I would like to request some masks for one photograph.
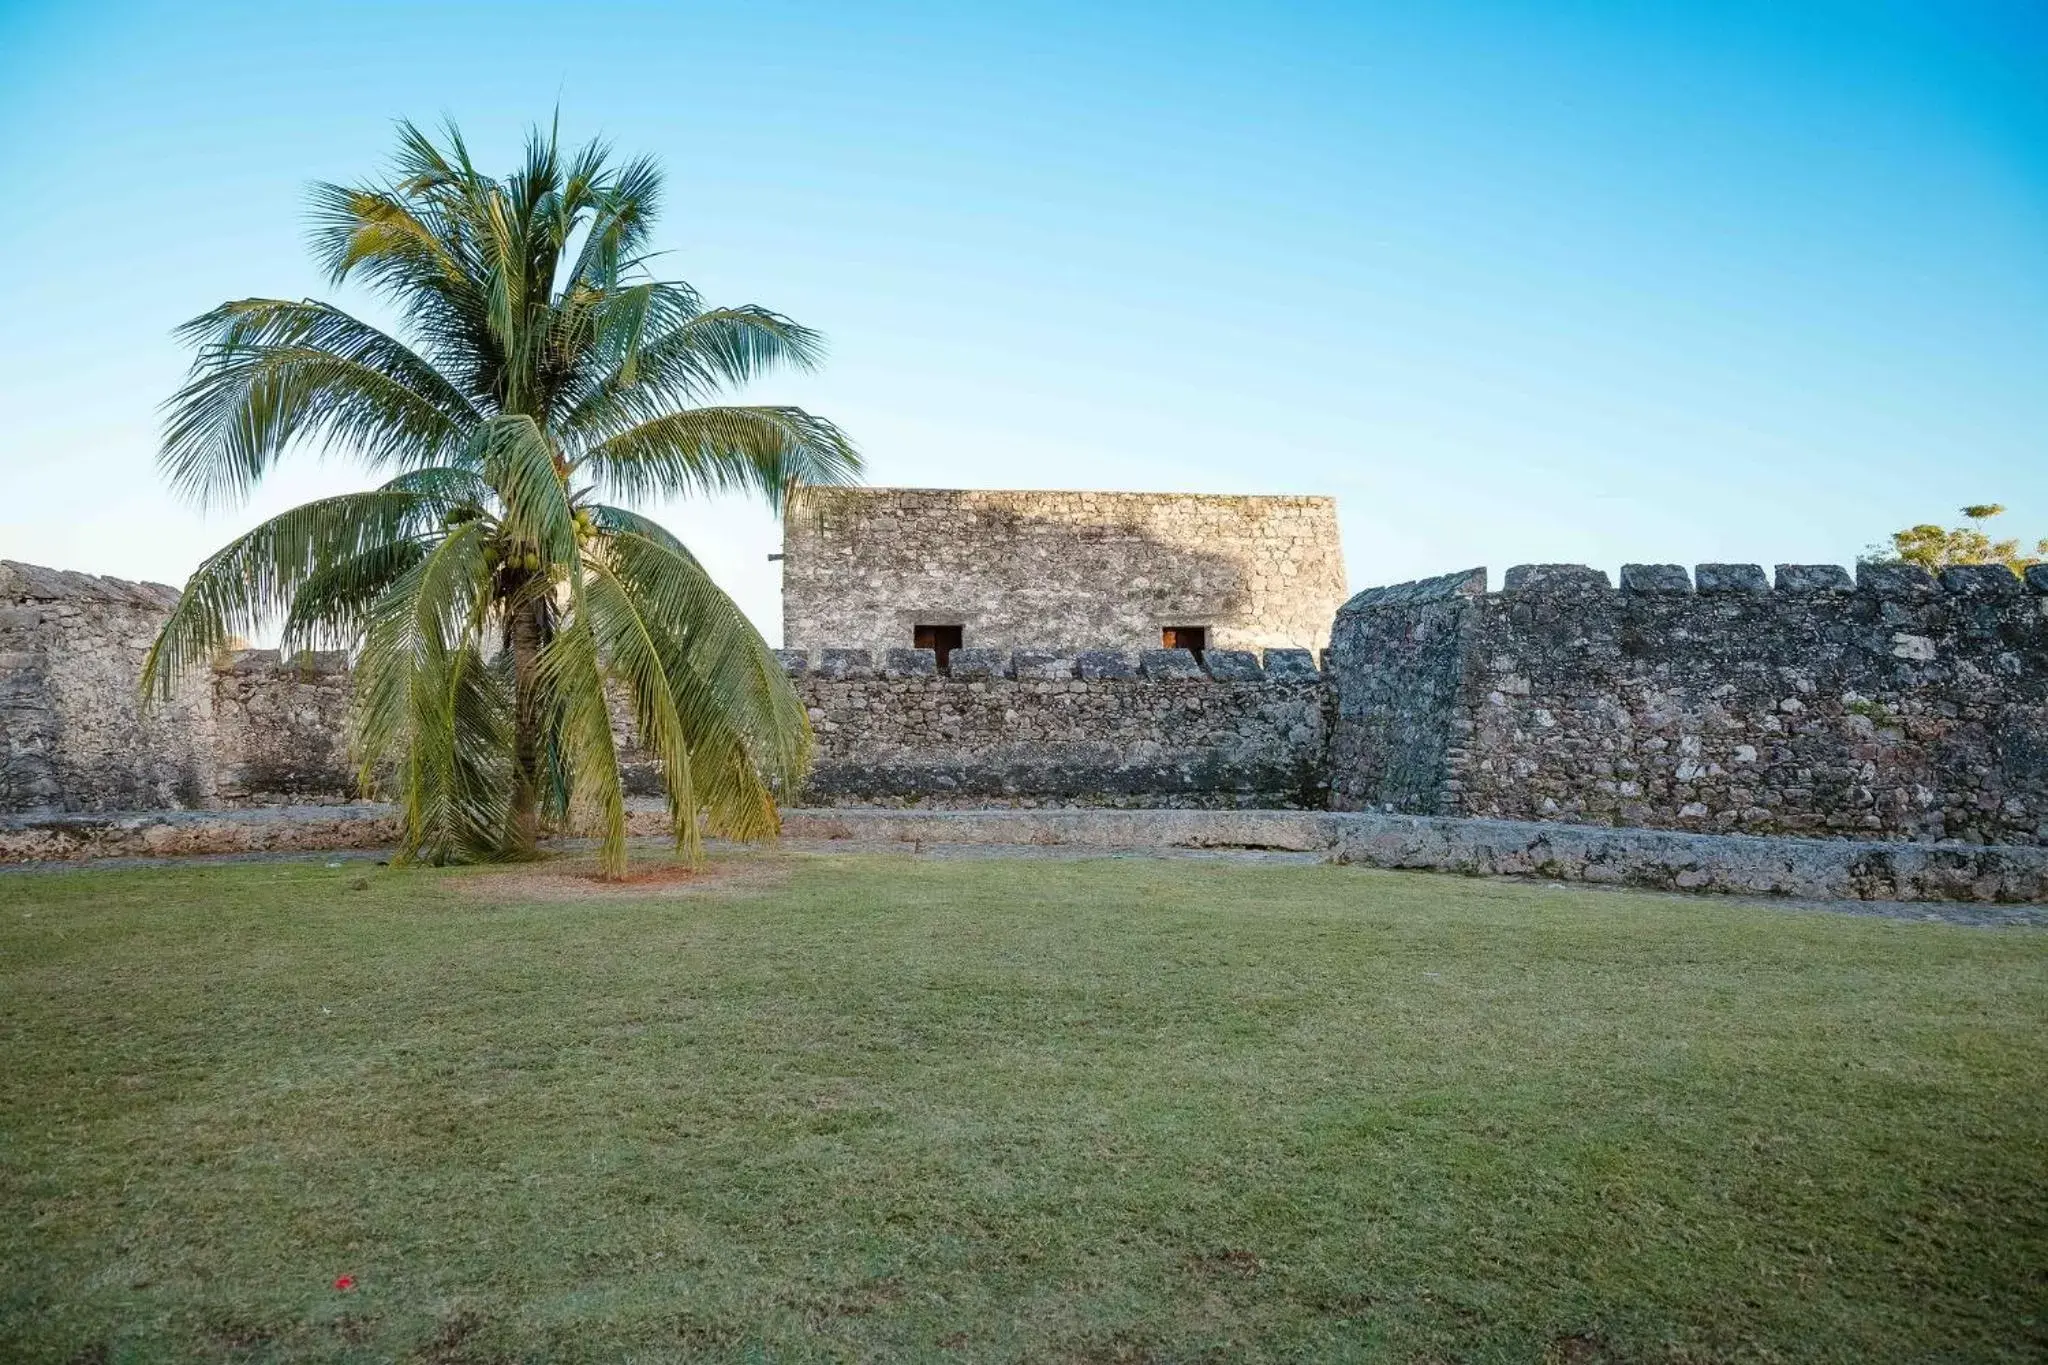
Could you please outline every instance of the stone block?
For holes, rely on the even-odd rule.
[[[1137,674],[1131,655],[1125,651],[1104,649],[1082,651],[1077,657],[1078,675],[1084,680],[1126,680],[1135,678]]]
[[[1915,600],[1931,597],[1936,591],[1935,581],[1925,569],[1916,564],[1860,562],[1856,567],[1856,586],[1859,591],[1885,600]]]
[[[1647,594],[1684,594],[1692,591],[1692,583],[1684,566],[1673,564],[1623,564],[1620,573],[1620,587],[1623,592]]]
[[[817,673],[820,678],[835,680],[872,677],[874,672],[873,658],[869,651],[862,649],[827,648],[822,651]]]
[[[1694,576],[1697,593],[1705,595],[1767,594],[1771,589],[1770,579],[1760,564],[1704,563],[1695,566]]]
[[[1340,609],[1340,614],[1371,608],[1413,605],[1426,602],[1451,600],[1458,597],[1483,595],[1487,589],[1487,571],[1484,566],[1425,579],[1367,589],[1353,596]]]
[[[2036,564],[2027,567],[2024,576],[2024,582],[2027,589],[2035,594],[2048,594],[2048,564]]]
[[[1269,680],[1304,681],[1315,680],[1320,676],[1313,651],[1305,649],[1267,649],[1264,656],[1264,673]]]
[[[1142,651],[1140,657],[1140,667],[1145,677],[1156,680],[1175,679],[1198,679],[1206,676],[1190,649],[1159,649]]]
[[[1847,570],[1833,564],[1815,565],[1780,564],[1775,567],[1775,589],[1782,594],[1801,596],[1814,596],[1847,593],[1853,590],[1854,584]]]
[[[1052,651],[1020,650],[1012,652],[1012,670],[1018,681],[1055,681],[1072,679],[1075,674],[1075,661],[1073,657]]]
[[[928,648],[892,648],[886,651],[883,668],[883,677],[893,679],[935,678],[937,674],[936,652]]]
[[[1220,681],[1239,682],[1246,681],[1253,682],[1263,680],[1264,674],[1257,655],[1251,651],[1210,649],[1205,651],[1202,663],[1211,678]]]
[[[1005,675],[1007,656],[1004,651],[984,648],[961,648],[950,651],[947,672],[953,679],[965,681],[979,681],[1000,678]]]
[[[786,675],[793,678],[801,678],[809,672],[809,651],[800,649],[777,649],[772,651]]]
[[[229,652],[217,666],[220,671],[243,673],[273,671],[280,666],[280,656],[277,650],[246,649]]]
[[[1582,592],[1611,590],[1610,581],[1605,571],[1578,564],[1526,564],[1509,567],[1504,578],[1504,590],[1508,592]]]
[[[2003,565],[1995,564],[1952,565],[1943,571],[1940,578],[1940,586],[1943,591],[1955,596],[1996,598],[2020,596],[2026,589],[2018,576]]]

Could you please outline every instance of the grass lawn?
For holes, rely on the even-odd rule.
[[[784,854],[677,895],[587,896],[559,876],[268,863],[0,877],[0,1360],[27,1361],[1297,1360],[1432,1361],[2042,1360],[2048,1334],[2048,936],[1339,868],[1172,861],[946,861]]]

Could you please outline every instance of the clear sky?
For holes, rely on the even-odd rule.
[[[145,4],[0,1],[0,261],[0,556],[179,583],[201,555],[262,514],[363,480],[312,458],[287,467],[248,508],[203,518],[166,495],[154,470],[157,406],[181,378],[172,327],[229,296],[333,296],[303,253],[305,185],[377,173],[397,117],[457,119],[490,164],[509,167],[524,128],[559,104],[565,137],[603,136],[668,168],[667,266],[718,302],[765,303],[829,334],[827,370],[761,385],[755,397],[808,404],[851,430],[877,484],[1334,493],[1354,586],[1526,561],[1847,561],[1891,529],[1985,499],[2009,503],[2007,534],[2048,535],[2048,6],[2034,0],[1412,3],[944,4]],[[774,639],[777,530],[764,512],[725,506],[662,509]]]

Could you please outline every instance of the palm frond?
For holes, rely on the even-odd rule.
[[[169,402],[160,464],[174,488],[202,502],[240,498],[295,441],[322,436],[373,467],[420,467],[449,461],[481,418],[469,401],[419,356],[394,338],[329,305],[307,301],[252,299],[227,304],[183,326],[180,334],[200,348],[186,382]]]
[[[793,486],[844,485],[857,479],[862,463],[851,443],[835,424],[794,407],[706,407],[681,410],[648,420],[584,451],[575,462],[575,470],[609,491],[630,500],[710,493],[757,492],[779,511]]]

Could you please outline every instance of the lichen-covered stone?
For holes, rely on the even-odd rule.
[[[1879,563],[1865,561],[1856,565],[1856,587],[1858,591],[1886,599],[1908,601],[1933,596],[1937,589],[1935,581],[1923,566],[1907,563]]]
[[[1008,663],[1008,651],[978,648],[962,648],[951,651],[948,663],[948,674],[954,679],[965,681],[999,678],[1005,675]]]
[[[1775,567],[1775,588],[1778,593],[1790,595],[1818,595],[1847,593],[1853,590],[1854,584],[1848,572],[1838,565],[1814,565],[1780,564]]]
[[[1013,652],[1010,672],[1019,681],[1063,681],[1075,677],[1076,661],[1073,655],[1052,651],[1021,649]]]
[[[1137,677],[1137,671],[1130,654],[1121,650],[1083,650],[1077,656],[1077,670],[1081,679],[1088,681],[1111,680],[1127,680]]]
[[[1316,680],[1320,676],[1314,652],[1304,649],[1268,649],[1264,655],[1264,672],[1268,679],[1294,681]]]
[[[2024,595],[2026,589],[2020,577],[2004,566],[1997,564],[1953,565],[1943,570],[1939,582],[1941,590],[1958,596],[1995,598],[2018,597]]]
[[[1605,571],[1578,564],[1526,564],[1510,567],[1504,577],[1504,591],[1514,593],[1609,591],[1612,585]]]
[[[872,653],[864,649],[826,648],[821,651],[816,676],[831,679],[840,679],[872,676],[874,672]]]
[[[1687,593],[1692,591],[1692,583],[1685,566],[1673,564],[1624,564],[1620,573],[1620,587],[1623,592],[1652,593]]]
[[[1209,649],[1204,654],[1200,664],[1210,676],[1220,681],[1258,681],[1264,677],[1257,654],[1249,651]]]
[[[1697,593],[1704,595],[1760,594],[1771,591],[1771,582],[1761,565],[1734,563],[1704,563],[1695,566],[1694,579]]]
[[[885,678],[928,678],[937,676],[936,652],[931,649],[901,648],[891,648],[886,653],[883,672]]]
[[[1139,667],[1143,677],[1154,679],[1194,679],[1204,677],[1202,668],[1191,651],[1184,649],[1152,649],[1140,652]]]

